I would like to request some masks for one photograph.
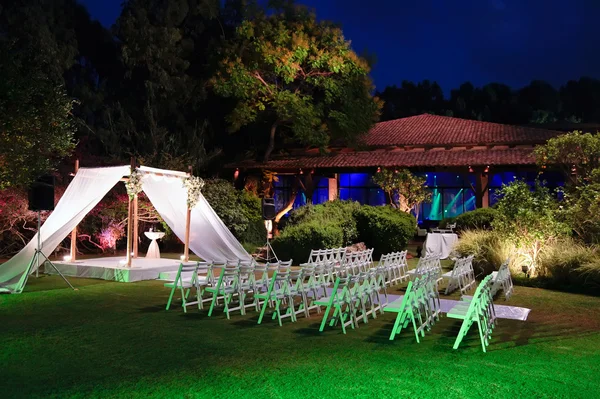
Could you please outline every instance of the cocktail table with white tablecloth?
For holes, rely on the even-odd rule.
[[[165,234],[164,232],[160,232],[149,231],[145,232],[146,237],[152,240],[149,246],[146,258],[160,258],[160,250],[158,245],[157,240],[162,238]]]
[[[457,234],[453,233],[428,233],[424,244],[425,254],[427,256],[440,256],[441,259],[445,259],[449,257],[451,251],[454,245],[458,240]]]

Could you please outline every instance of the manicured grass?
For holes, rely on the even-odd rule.
[[[389,313],[343,336],[339,328],[318,332],[319,316],[279,326],[268,318],[264,325],[256,325],[257,313],[251,312],[246,316],[235,315],[228,321],[219,310],[210,319],[205,311],[190,310],[186,315],[177,306],[169,311],[164,310],[168,292],[159,282],[151,281],[127,284],[85,279],[70,279],[80,290],[73,293],[58,277],[31,278],[25,294],[0,297],[0,397],[5,398],[310,398],[592,398],[600,396],[600,298],[516,286],[510,304],[532,308],[528,322],[500,320],[492,338],[488,353],[482,353],[475,329],[456,352],[451,348],[460,324],[444,317],[418,345],[409,332],[404,332],[394,341],[387,340],[395,317]]]

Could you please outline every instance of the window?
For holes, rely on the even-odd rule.
[[[339,182],[340,186],[339,191],[339,198],[342,200],[348,200],[357,201],[362,204],[369,205],[384,205],[386,202],[384,192],[372,181],[371,174],[365,173],[343,173],[339,175]]]
[[[419,211],[419,222],[430,221],[438,221],[444,218],[455,217],[465,212],[474,210],[476,204],[475,193],[473,189],[475,185],[475,175],[471,174],[446,172],[417,173],[417,175],[424,177],[431,193],[431,202],[421,204]]]

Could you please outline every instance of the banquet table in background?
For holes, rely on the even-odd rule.
[[[424,244],[425,254],[427,256],[440,256],[441,259],[445,259],[449,257],[451,251],[458,238],[457,234],[453,233],[428,233]]]
[[[149,232],[145,232],[146,237],[152,240],[149,246],[146,258],[160,258],[160,250],[158,245],[157,240],[162,238],[165,234],[164,232],[160,232],[148,231]]]

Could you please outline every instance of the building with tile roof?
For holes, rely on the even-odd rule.
[[[313,190],[306,189],[297,196],[295,206],[299,206],[311,199],[314,204],[335,198],[356,200],[364,204],[378,205],[385,203],[384,193],[371,181],[371,176],[381,168],[408,168],[415,173],[426,177],[428,187],[432,192],[432,202],[421,206],[419,217],[421,221],[434,221],[453,216],[480,207],[490,206],[495,201],[494,194],[501,185],[520,177],[532,182],[538,174],[533,153],[534,147],[563,132],[532,127],[514,126],[449,117],[424,114],[416,116],[378,123],[365,135],[363,145],[357,150],[340,145],[332,145],[326,154],[319,154],[318,149],[297,149],[289,151],[286,155],[277,155],[265,163],[254,160],[247,160],[228,165],[244,172],[251,172],[265,169],[277,172],[281,176],[275,188],[276,201],[281,209],[290,199],[290,194],[295,176],[311,174]],[[544,177],[552,185],[561,185],[561,177],[546,171]]]

